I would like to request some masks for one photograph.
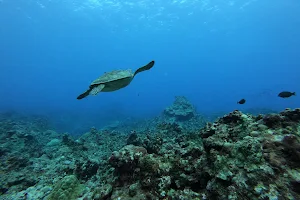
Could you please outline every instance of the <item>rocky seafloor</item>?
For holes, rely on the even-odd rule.
[[[184,97],[176,97],[175,102],[156,118],[131,126],[113,129],[92,129],[75,140],[68,134],[55,133],[47,124],[47,120],[40,117],[16,117],[5,114],[0,115],[0,199],[15,200],[37,200],[41,199],[50,200],[124,200],[128,199],[137,200],[201,200],[254,199],[271,200],[300,199],[300,109],[287,109],[279,113],[252,116],[236,110],[217,119],[213,122],[207,122]]]

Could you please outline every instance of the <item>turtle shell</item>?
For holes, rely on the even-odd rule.
[[[119,80],[120,79],[129,78],[133,76],[133,74],[131,70],[129,69],[127,70],[116,70],[109,72],[107,72],[92,82],[91,85],[95,85],[102,84],[110,82]]]

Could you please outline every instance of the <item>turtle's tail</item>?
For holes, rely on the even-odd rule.
[[[81,94],[77,97],[78,100],[82,99],[88,96],[91,90],[90,88],[89,90],[88,90]]]

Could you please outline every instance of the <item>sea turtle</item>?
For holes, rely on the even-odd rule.
[[[96,95],[100,92],[109,92],[118,90],[125,87],[131,83],[136,74],[151,69],[154,65],[154,61],[151,61],[146,65],[137,69],[133,74],[130,69],[128,70],[116,70],[109,72],[104,73],[104,74],[92,82],[88,90],[78,96],[77,99],[82,99],[88,96],[89,95]]]

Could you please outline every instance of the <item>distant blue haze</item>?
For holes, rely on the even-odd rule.
[[[253,108],[264,108],[281,110],[287,107],[293,108],[300,107],[300,0],[234,0],[230,1],[218,0],[140,0],[1,0],[0,5],[0,107],[1,111],[14,110],[20,112],[52,115],[56,120],[63,120],[71,126],[90,126],[96,123],[107,123],[116,119],[136,117],[141,118],[159,115],[165,107],[169,106],[177,95],[186,96],[197,108],[198,112],[208,114],[222,112],[229,112],[235,109],[245,110]],[[104,72],[116,69],[136,69],[152,60],[156,61],[154,68],[138,75],[128,87],[112,93],[103,93],[79,101],[75,98],[87,88],[90,83]],[[293,91],[299,95],[288,99],[277,98],[277,94],[283,90]],[[243,105],[236,104],[242,97],[248,101]]]

